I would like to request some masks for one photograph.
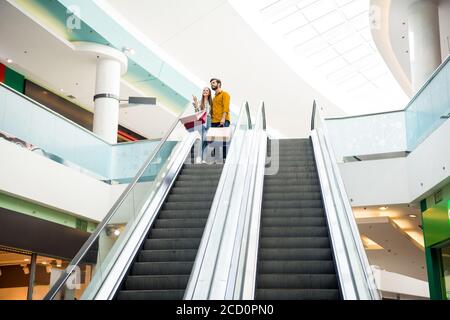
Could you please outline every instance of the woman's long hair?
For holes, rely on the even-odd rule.
[[[200,107],[201,110],[205,110],[206,106],[206,98],[208,101],[211,108],[212,106],[212,97],[211,90],[207,87],[204,89],[208,89],[209,95],[210,96],[205,97],[202,91],[202,97]]]

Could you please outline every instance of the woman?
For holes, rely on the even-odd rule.
[[[211,112],[212,100],[212,96],[210,88],[205,87],[202,92],[201,102],[199,102],[197,97],[193,95],[193,104],[195,112],[206,111],[207,118],[205,123],[201,126],[201,130],[202,131],[198,130],[201,136],[202,141],[201,146],[202,146],[201,155],[201,159],[203,159],[204,151],[207,145],[206,136],[206,131],[210,128],[211,124]],[[200,159],[197,159],[198,163]]]
[[[209,87],[205,87],[203,90],[202,94],[202,98],[200,103],[200,105],[197,97],[193,95],[193,105],[196,113],[197,112],[198,112],[206,110],[207,116],[207,120],[205,124],[206,130],[208,130],[211,125],[211,114],[212,98],[211,91]]]

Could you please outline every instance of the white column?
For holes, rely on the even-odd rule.
[[[418,91],[442,62],[441,53],[439,23],[438,4],[433,0],[418,0],[409,7],[408,15],[409,40],[411,73],[412,87],[415,94]]]
[[[95,98],[94,122],[93,129],[94,133],[110,143],[113,144],[117,143],[117,134],[119,119],[119,103],[120,91],[121,69],[121,63],[117,60],[110,58],[100,58],[97,64]]]

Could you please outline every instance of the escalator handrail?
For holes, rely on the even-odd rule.
[[[245,222],[243,228],[236,238],[235,243],[240,243],[240,246],[236,246],[233,251],[233,255],[239,263],[231,273],[225,294],[225,299],[243,300],[253,300],[256,281],[257,260],[259,246],[260,224],[262,200],[267,148],[267,141],[265,104],[262,100],[257,115],[253,138],[251,142],[254,159],[254,167],[251,167],[251,173],[248,177],[250,184],[249,193],[247,197],[247,203],[243,206],[248,209],[243,212],[244,216],[240,220]]]
[[[136,185],[145,172],[147,168],[153,161],[168,139],[177,126],[181,116],[181,114],[170,127],[157,146],[146,160],[130,184],[126,188],[116,201],[107,214],[100,223],[95,230],[86,241],[72,260],[68,266],[45,296],[43,300],[52,300],[63,286],[71,275],[76,269],[79,264],[105,228],[110,220]]]
[[[327,177],[328,183],[333,186],[338,191],[339,201],[343,207],[345,222],[350,228],[351,237],[356,248],[359,260],[364,274],[363,275],[366,281],[368,292],[364,292],[372,299],[379,300],[380,296],[374,278],[373,273],[364,250],[351,207],[345,189],[343,181],[338,168],[337,163],[333,149],[330,144],[325,124],[315,101],[313,102],[313,111],[311,120],[312,136],[313,142],[321,149],[317,153],[322,157]],[[357,285],[354,278],[354,274],[351,274],[354,285],[355,295],[360,298],[364,293],[358,292]],[[348,268],[353,269],[348,250],[346,250]],[[317,128],[315,125],[316,117],[317,119],[324,129]],[[336,203],[337,200],[332,195],[337,218],[339,216],[337,212]],[[341,234],[343,244],[347,249],[347,244]],[[338,219],[339,226],[342,220]]]
[[[224,192],[229,189],[225,186],[230,180],[231,176],[233,181],[237,171],[237,166],[232,162],[232,157],[235,153],[235,148],[239,147],[238,143],[241,140],[237,139],[236,134],[243,120],[246,120],[248,129],[251,129],[251,120],[248,102],[246,101],[241,105],[233,135],[233,139],[229,149],[228,156],[222,171],[221,175],[209,213],[208,218],[196,256],[195,262],[190,275],[184,297],[185,300],[191,299],[195,299],[198,292],[199,277],[201,276],[202,269],[204,266],[205,256],[210,252],[217,253],[220,247],[211,249],[210,248],[212,238],[211,238],[213,229],[218,228],[217,220],[220,201],[224,195]],[[214,234],[215,238],[222,235]],[[244,119],[244,109],[246,118]],[[209,295],[209,292],[204,294]]]

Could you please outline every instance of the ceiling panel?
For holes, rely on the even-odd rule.
[[[316,81],[318,86],[322,86],[325,94],[334,95],[338,105],[350,114],[358,114],[399,109],[406,105],[408,98],[394,78],[378,52],[372,38],[369,16],[370,0],[291,0],[268,1],[249,0],[244,2],[235,0],[230,0],[239,11],[240,7],[245,18],[249,17],[248,22],[261,31],[260,35],[275,46],[283,45],[283,49],[278,50],[288,52],[282,54],[294,68],[298,68],[297,72],[304,75],[305,80]],[[300,69],[302,65],[309,67]],[[253,15],[248,14],[253,11]]]

